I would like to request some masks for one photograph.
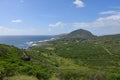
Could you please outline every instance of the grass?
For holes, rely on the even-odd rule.
[[[2,80],[39,80],[37,78],[33,76],[23,75],[18,75],[10,77],[6,77]]]
[[[24,50],[18,49],[12,46],[2,45],[0,45],[0,79],[4,78],[4,80],[119,80],[120,78],[120,48],[119,50],[120,44],[120,38],[119,40],[117,36],[117,40],[116,38],[113,39],[109,38],[100,38],[92,40],[88,40],[82,41],[78,39],[79,40],[58,40],[50,41],[49,43],[53,45],[39,46],[31,47],[30,49],[26,50]],[[23,51],[24,52],[31,58],[31,61],[22,61],[20,58],[25,56],[22,55]],[[23,75],[17,75],[16,73],[21,74],[25,74]]]

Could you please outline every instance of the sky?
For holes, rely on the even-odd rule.
[[[56,35],[70,32],[77,29],[83,29],[91,31],[93,34],[98,35],[116,34],[120,34],[120,0],[0,0],[0,35]]]

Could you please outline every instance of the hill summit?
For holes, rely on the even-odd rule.
[[[73,31],[65,36],[63,37],[69,39],[74,39],[78,38],[87,39],[94,38],[96,36],[94,35],[90,32],[86,30],[82,29],[78,29],[78,30]]]

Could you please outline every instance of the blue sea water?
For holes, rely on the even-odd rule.
[[[55,38],[55,36],[0,36],[0,44],[4,44],[11,45],[15,46],[19,48],[25,48],[23,49],[30,47],[32,43],[33,44],[35,42],[40,41],[49,40],[53,38]]]

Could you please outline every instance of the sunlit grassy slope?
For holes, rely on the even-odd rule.
[[[92,39],[60,39],[52,41],[46,42],[47,43],[52,44],[50,45],[42,46],[38,46],[32,47],[26,50],[22,50],[12,46],[9,46],[1,44],[0,47],[0,80],[29,80],[27,79],[32,80],[120,80],[120,37],[118,36],[114,37],[109,36],[105,37],[101,37]],[[29,61],[24,61],[20,59],[25,57],[26,56],[22,54],[25,53],[27,53],[25,54],[31,58],[31,60]]]
[[[36,77],[24,75],[15,75],[17,76],[7,77],[3,79],[5,80],[38,80]]]
[[[98,38],[90,40],[83,40],[79,39],[75,40],[65,40],[63,39],[59,40],[55,40],[48,43],[53,44],[49,46],[43,46],[41,47],[37,46],[30,49],[30,50],[34,52],[34,54],[32,53],[29,55],[33,56],[33,63],[40,64],[45,64],[49,65],[54,66],[55,71],[56,70],[54,74],[60,79],[62,80],[62,78],[70,80],[73,78],[73,80],[77,80],[81,79],[89,80],[89,79],[93,80],[95,77],[95,79],[104,80],[113,80],[117,77],[118,79],[116,80],[119,80],[120,78],[120,48],[120,37],[110,38],[105,38],[99,37],[101,38]],[[42,56],[44,57],[41,57]],[[47,59],[44,59],[45,58]]]

